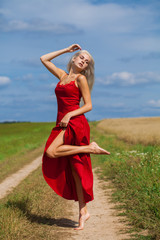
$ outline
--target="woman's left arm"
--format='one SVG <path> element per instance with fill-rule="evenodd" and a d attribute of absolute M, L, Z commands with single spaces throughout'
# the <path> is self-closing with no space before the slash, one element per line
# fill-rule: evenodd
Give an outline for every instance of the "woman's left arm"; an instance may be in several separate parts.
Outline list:
<path fill-rule="evenodd" d="M 67 126 L 68 122 L 69 122 L 70 118 L 84 113 L 92 110 L 92 105 L 90 91 L 88 85 L 87 80 L 85 76 L 81 75 L 82 76 L 79 76 L 77 80 L 78 86 L 79 87 L 82 94 L 83 99 L 84 103 L 85 104 L 81 107 L 77 109 L 67 113 L 62 119 L 60 123 L 60 125 L 65 126 Z"/>

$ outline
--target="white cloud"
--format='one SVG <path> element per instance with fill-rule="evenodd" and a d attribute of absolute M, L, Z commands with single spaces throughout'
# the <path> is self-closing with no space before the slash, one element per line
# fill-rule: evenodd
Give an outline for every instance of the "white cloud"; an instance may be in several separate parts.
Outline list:
<path fill-rule="evenodd" d="M 16 77 L 15 80 L 24 80 L 25 81 L 30 80 L 34 80 L 34 78 L 33 74 L 29 73 L 20 77 Z"/>
<path fill-rule="evenodd" d="M 3 16 L 7 16 L 10 11 L 9 10 L 4 8 L 0 8 L 0 14 L 5 15 Z"/>
<path fill-rule="evenodd" d="M 7 12 L 10 10 L 10 20 L 8 23 L 8 31 L 11 31 L 11 29 L 20 30 L 24 29 L 32 31 L 36 31 L 40 30 L 47 31 L 64 31 L 64 27 L 69 33 L 74 26 L 81 29 L 88 30 L 97 28 L 102 29 L 108 33 L 116 33 L 133 32 L 138 31 L 140 32 L 148 30 L 152 30 L 158 28 L 154 21 L 155 15 L 155 10 L 148 6 L 135 5 L 134 7 L 128 5 L 105 3 L 100 5 L 92 4 L 85 0 L 72 0 L 68 1 L 62 0 L 56 1 L 50 1 L 46 2 L 38 0 L 33 0 L 23 1 L 15 0 L 12 2 L 5 2 Z M 34 16 L 35 20 L 28 21 L 28 16 Z M 41 16 L 41 19 L 38 17 Z"/>
<path fill-rule="evenodd" d="M 149 51 L 153 52 L 160 51 L 160 37 L 158 36 L 154 37 L 156 36 L 149 37 L 151 36 L 145 36 L 141 37 L 137 36 L 136 39 L 134 36 L 134 38 L 129 41 L 131 42 L 126 43 L 126 47 L 128 48 L 132 47 L 132 49 L 137 51 L 140 52 L 145 52 Z"/>
<path fill-rule="evenodd" d="M 77 28 L 72 24 L 58 23 L 50 22 L 47 20 L 36 18 L 38 19 L 33 19 L 28 21 L 22 20 L 17 20 L 3 21 L 0 25 L 0 30 L 6 32 L 22 31 L 37 32 L 54 32 L 54 34 L 68 34 L 81 32 L 81 30 Z"/>
<path fill-rule="evenodd" d="M 13 65 L 14 64 L 18 64 L 18 65 L 20 64 L 26 67 L 38 68 L 42 67 L 42 62 L 40 60 L 40 54 L 39 57 L 35 58 L 35 55 L 33 58 L 23 59 L 12 59 L 10 63 Z M 57 66 L 61 66 L 66 67 L 69 61 L 71 56 L 69 55 L 65 55 L 61 56 L 58 56 L 60 57 L 56 58 L 53 60 L 51 61 Z"/>
<path fill-rule="evenodd" d="M 39 58 L 33 58 L 31 59 L 27 58 L 29 59 L 25 59 L 17 60 L 13 59 L 11 60 L 11 64 L 16 63 L 17 64 L 21 64 L 27 67 L 39 68 L 42 64 Z"/>
<path fill-rule="evenodd" d="M 99 78 L 96 80 L 106 85 L 114 85 L 127 86 L 140 84 L 153 83 L 160 83 L 160 74 L 152 72 L 136 73 L 136 74 L 128 72 L 117 72 L 103 78 Z"/>
<path fill-rule="evenodd" d="M 8 85 L 11 81 L 9 77 L 4 76 L 0 76 L 0 86 Z"/>
<path fill-rule="evenodd" d="M 146 54 L 128 56 L 116 59 L 119 61 L 126 63 L 128 63 L 132 61 L 145 60 L 153 60 L 151 59 L 155 60 L 159 60 L 160 58 L 160 52 L 154 51 L 152 51 Z"/>
<path fill-rule="evenodd" d="M 153 107 L 160 108 L 160 99 L 158 100 L 150 100 L 148 103 L 149 105 Z"/>
<path fill-rule="evenodd" d="M 123 55 L 125 51 L 128 53 L 131 49 L 135 53 L 136 51 L 140 52 L 153 51 L 160 51 L 159 36 L 153 33 L 160 29 L 159 21 L 157 21 L 157 16 L 159 16 L 158 7 L 156 10 L 156 3 L 151 5 L 147 4 L 124 4 L 119 2 L 115 3 L 92 4 L 87 0 L 72 0 L 68 1 L 62 0 L 57 1 L 49 0 L 46 2 L 42 0 L 34 0 L 22 1 L 18 0 L 10 1 L 5 0 L 3 6 L 2 13 L 3 13 L 0 25 L 0 30 L 6 32 L 18 31 L 17 32 L 25 31 L 33 33 L 37 33 L 41 32 L 44 34 L 53 33 L 54 35 L 65 34 L 76 34 L 78 33 L 81 38 L 85 31 L 87 41 L 94 41 L 93 36 L 96 40 L 100 37 L 100 42 L 107 50 L 107 47 L 117 52 L 122 52 L 118 55 Z M 88 38 L 87 33 L 90 37 Z"/>
<path fill-rule="evenodd" d="M 45 83 L 47 81 L 49 81 L 55 78 L 57 77 L 55 77 L 49 73 L 44 73 L 38 74 L 36 75 L 31 73 L 27 73 L 27 74 L 20 76 L 15 77 L 14 79 L 20 81 L 33 82 L 34 84 L 34 80 L 38 80 Z"/>

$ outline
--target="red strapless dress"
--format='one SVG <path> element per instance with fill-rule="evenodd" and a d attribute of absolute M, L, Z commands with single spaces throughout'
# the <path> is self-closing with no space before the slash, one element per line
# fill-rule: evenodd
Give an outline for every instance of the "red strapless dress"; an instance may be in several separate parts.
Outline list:
<path fill-rule="evenodd" d="M 48 184 L 57 194 L 66 199 L 78 201 L 75 184 L 71 169 L 70 163 L 72 164 L 77 173 L 81 180 L 85 201 L 86 203 L 93 200 L 93 176 L 91 163 L 90 154 L 82 153 L 63 157 L 55 158 L 51 158 L 46 155 L 46 150 L 61 131 L 63 129 L 59 125 L 60 120 L 64 117 L 65 114 L 69 112 L 79 108 L 79 105 L 81 97 L 81 93 L 79 89 L 75 84 L 75 80 L 69 83 L 61 86 L 59 81 L 55 89 L 58 106 L 58 113 L 56 122 L 56 126 L 52 129 L 51 133 L 46 143 L 42 161 L 42 167 L 43 175 L 45 179 Z M 71 145 L 88 145 L 90 142 L 90 127 L 84 114 L 82 114 L 71 118 L 67 126 L 64 136 L 64 144 Z"/>

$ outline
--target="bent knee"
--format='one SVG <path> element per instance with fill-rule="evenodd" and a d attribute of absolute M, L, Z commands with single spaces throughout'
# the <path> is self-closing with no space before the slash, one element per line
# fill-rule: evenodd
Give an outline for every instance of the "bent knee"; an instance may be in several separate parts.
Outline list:
<path fill-rule="evenodd" d="M 56 158 L 56 155 L 55 150 L 52 150 L 48 148 L 46 151 L 46 155 L 51 158 Z"/>

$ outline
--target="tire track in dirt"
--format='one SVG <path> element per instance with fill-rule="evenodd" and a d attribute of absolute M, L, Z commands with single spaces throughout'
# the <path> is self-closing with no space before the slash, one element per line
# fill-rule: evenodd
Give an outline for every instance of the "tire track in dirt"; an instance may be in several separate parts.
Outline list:
<path fill-rule="evenodd" d="M 42 156 L 41 156 L 37 158 L 29 164 L 26 165 L 15 173 L 6 178 L 0 185 L 0 199 L 4 198 L 7 195 L 23 180 L 32 172 L 35 170 L 41 165 L 42 161 Z"/>
<path fill-rule="evenodd" d="M 115 208 L 115 204 L 111 202 L 111 198 L 112 190 L 108 187 L 110 183 L 102 180 L 99 180 L 97 175 L 94 170 L 94 200 L 88 204 L 88 209 L 91 215 L 90 219 L 86 222 L 85 227 L 83 231 L 76 231 L 72 228 L 71 230 L 64 229 L 64 231 L 72 232 L 72 240 L 89 240 L 93 239 L 98 240 L 125 240 L 130 239 L 130 235 L 125 233 L 125 230 L 128 230 L 129 228 L 126 223 L 126 218 L 117 216 L 117 211 Z M 5 179 L 0 185 L 0 199 L 7 195 L 23 180 L 32 172 L 38 168 L 42 163 L 42 156 L 40 156 L 30 163 L 31 164 L 26 165 L 21 169 L 15 173 Z M 73 212 L 72 220 L 77 222 L 78 218 L 78 203 L 73 201 L 68 203 Z"/>

